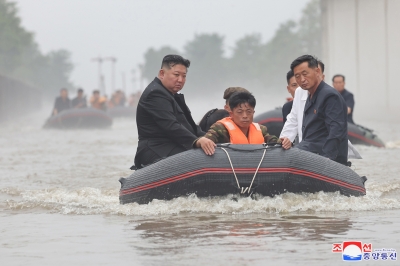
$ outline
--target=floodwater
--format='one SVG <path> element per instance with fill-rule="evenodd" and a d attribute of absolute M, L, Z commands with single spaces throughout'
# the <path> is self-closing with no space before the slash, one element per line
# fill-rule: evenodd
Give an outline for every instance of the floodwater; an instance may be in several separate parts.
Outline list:
<path fill-rule="evenodd" d="M 279 265 L 331 265 L 343 263 L 341 253 L 332 253 L 332 244 L 350 240 L 354 240 L 372 244 L 373 248 L 391 248 L 400 251 L 400 125 L 374 121 L 356 121 L 375 129 L 377 134 L 385 141 L 388 147 L 384 149 L 356 145 L 364 159 L 353 161 L 353 169 L 360 174 L 367 176 L 367 196 L 358 198 L 341 196 L 335 193 L 322 193 L 298 195 L 286 194 L 271 198 L 267 197 L 256 200 L 241 198 L 236 201 L 230 197 L 199 199 L 194 194 L 169 201 L 154 201 L 146 205 L 129 204 L 120 206 L 118 198 L 119 177 L 130 175 L 137 142 L 137 135 L 134 121 L 129 119 L 115 120 L 112 128 L 108 130 L 79 130 L 61 131 L 40 129 L 48 112 L 41 112 L 0 125 L 0 265 L 264 265 L 268 264 Z M 397 261 L 379 261 L 362 261 L 361 265 L 395 265 Z"/>

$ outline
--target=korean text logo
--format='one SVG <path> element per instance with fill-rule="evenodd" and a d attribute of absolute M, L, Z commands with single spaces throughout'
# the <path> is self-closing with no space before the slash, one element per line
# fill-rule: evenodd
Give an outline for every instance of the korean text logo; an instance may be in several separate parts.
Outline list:
<path fill-rule="evenodd" d="M 345 241 L 342 243 L 336 243 L 332 245 L 332 253 L 342 253 L 342 259 L 345 261 L 359 261 L 364 260 L 368 261 L 372 260 L 393 261 L 397 260 L 397 253 L 395 249 L 389 248 L 372 249 L 372 243 L 363 243 L 360 241 Z"/>

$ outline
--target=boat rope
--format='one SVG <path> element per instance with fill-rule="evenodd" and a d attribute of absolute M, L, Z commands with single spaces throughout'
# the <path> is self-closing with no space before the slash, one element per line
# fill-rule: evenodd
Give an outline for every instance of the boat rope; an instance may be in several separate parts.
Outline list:
<path fill-rule="evenodd" d="M 264 159 L 266 153 L 266 149 L 265 148 L 261 159 L 258 165 L 251 182 L 249 187 L 240 187 L 240 185 L 236 174 L 234 168 L 229 154 L 226 150 L 225 148 L 221 147 L 222 150 L 226 153 L 231 167 L 235 178 L 239 189 L 241 194 L 250 193 L 252 185 L 253 185 L 255 178 Z"/>

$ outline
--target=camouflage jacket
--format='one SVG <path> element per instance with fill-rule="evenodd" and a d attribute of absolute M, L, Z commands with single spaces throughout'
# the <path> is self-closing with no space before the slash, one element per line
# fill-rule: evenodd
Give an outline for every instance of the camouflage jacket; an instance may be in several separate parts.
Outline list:
<path fill-rule="evenodd" d="M 218 122 L 217 122 L 213 124 L 205 135 L 204 137 L 205 137 L 211 140 L 215 143 L 229 143 L 230 141 L 230 136 L 228 131 L 222 123 Z M 260 126 L 262 133 L 263 134 L 265 143 L 275 143 L 280 142 L 278 138 L 277 137 L 273 135 L 269 135 L 267 131 L 267 127 L 264 127 L 266 126 L 260 124 Z"/>

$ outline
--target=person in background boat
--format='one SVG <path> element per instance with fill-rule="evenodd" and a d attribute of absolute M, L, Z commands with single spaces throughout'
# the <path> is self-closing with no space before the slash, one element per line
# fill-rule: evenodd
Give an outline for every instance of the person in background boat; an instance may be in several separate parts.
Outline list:
<path fill-rule="evenodd" d="M 56 115 L 65 110 L 67 110 L 71 108 L 71 102 L 69 98 L 68 97 L 68 93 L 67 89 L 63 88 L 60 91 L 60 96 L 55 99 L 54 108 L 53 106 L 52 116 Z"/>
<path fill-rule="evenodd" d="M 79 88 L 77 92 L 77 96 L 71 101 L 71 104 L 72 108 L 85 108 L 87 107 L 87 103 L 86 98 L 83 93 L 84 92 L 82 88 Z"/>
<path fill-rule="evenodd" d="M 125 106 L 125 102 L 126 102 L 125 96 L 121 90 L 117 90 L 112 96 L 109 102 L 108 103 L 108 107 L 111 108 L 119 106 Z"/>
<path fill-rule="evenodd" d="M 215 146 L 209 144 L 208 140 L 212 140 L 213 143 L 251 144 L 274 143 L 278 141 L 277 137 L 269 134 L 266 127 L 257 123 L 253 123 L 254 110 L 256 103 L 254 96 L 248 92 L 236 92 L 229 97 L 229 116 L 213 124 L 205 135 L 206 136 L 200 138 L 195 142 L 195 146 L 202 149 L 208 155 L 214 154 L 215 150 Z"/>
<path fill-rule="evenodd" d="M 92 96 L 90 100 L 91 107 L 97 109 L 105 111 L 106 110 L 106 106 L 107 98 L 102 96 L 100 96 L 100 92 L 98 90 L 94 90 Z"/>
<path fill-rule="evenodd" d="M 290 94 L 293 97 L 289 99 L 288 100 L 284 105 L 283 104 L 282 110 L 283 120 L 285 124 L 287 119 L 286 116 L 291 112 L 293 104 L 293 100 L 295 93 L 296 89 L 299 87 L 297 83 L 292 70 L 291 70 L 287 73 L 286 77 L 287 83 L 287 89 Z"/>
<path fill-rule="evenodd" d="M 225 101 L 224 109 L 220 109 L 216 108 L 211 110 L 207 112 L 201 120 L 199 124 L 200 128 L 204 131 L 208 131 L 211 126 L 212 125 L 216 122 L 224 118 L 229 116 L 230 107 L 229 106 L 229 99 L 232 94 L 236 92 L 248 92 L 247 90 L 241 87 L 228 87 L 224 92 L 223 98 Z"/>
<path fill-rule="evenodd" d="M 347 106 L 348 122 L 354 124 L 353 117 L 354 106 L 355 104 L 354 97 L 352 93 L 345 89 L 345 76 L 340 74 L 338 74 L 333 76 L 332 80 L 333 84 L 333 87 L 341 94 L 345 101 Z"/>
<path fill-rule="evenodd" d="M 146 88 L 140 98 L 137 108 L 136 119 L 139 141 L 135 158 L 135 165 L 131 169 L 138 169 L 162 159 L 191 149 L 196 139 L 205 134 L 195 123 L 187 106 L 183 94 L 179 94 L 185 84 L 187 72 L 190 65 L 190 61 L 178 55 L 166 55 L 163 59 L 158 75 Z M 210 139 L 208 142 L 214 144 Z"/>
<path fill-rule="evenodd" d="M 141 91 L 137 91 L 137 92 L 131 94 L 128 101 L 128 106 L 133 107 L 137 107 L 138 103 L 142 93 Z"/>
<path fill-rule="evenodd" d="M 348 153 L 347 118 L 347 106 L 342 96 L 333 88 L 323 81 L 321 70 L 318 65 L 318 60 L 314 57 L 310 55 L 303 55 L 294 60 L 291 65 L 291 69 L 294 73 L 297 82 L 301 87 L 309 93 L 304 110 L 302 131 L 303 133 L 303 139 L 296 147 L 300 149 L 316 153 L 342 164 L 347 165 Z"/>

